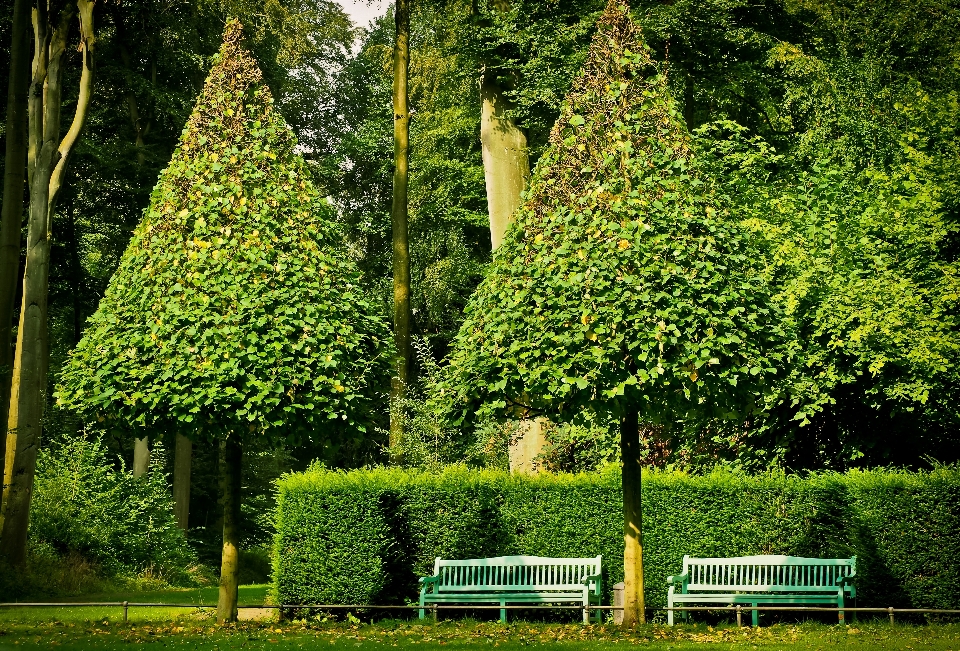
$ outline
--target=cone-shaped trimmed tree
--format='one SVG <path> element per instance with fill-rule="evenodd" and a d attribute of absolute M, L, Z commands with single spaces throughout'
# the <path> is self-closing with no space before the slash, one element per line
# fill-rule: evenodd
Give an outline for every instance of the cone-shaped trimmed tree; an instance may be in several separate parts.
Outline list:
<path fill-rule="evenodd" d="M 659 421 L 699 414 L 707 416 L 743 416 L 764 393 L 764 379 L 775 372 L 783 353 L 780 315 L 772 306 L 750 234 L 724 214 L 717 184 L 698 169 L 690 138 L 663 75 L 621 1 L 611 0 L 590 50 L 588 60 L 552 131 L 549 147 L 536 167 L 527 196 L 486 278 L 472 298 L 437 393 L 462 423 L 478 414 L 548 414 L 552 420 L 574 420 L 586 410 L 604 412 L 620 419 L 623 460 L 625 551 L 625 624 L 643 620 L 642 562 L 638 420 Z"/>
<path fill-rule="evenodd" d="M 311 182 L 292 133 L 276 109 L 256 63 L 243 46 L 241 24 L 232 20 L 226 27 L 224 43 L 168 168 L 162 173 L 146 211 L 99 306 L 62 375 L 57 403 L 91 417 L 138 429 L 138 436 L 173 430 L 196 441 L 221 441 L 221 492 L 224 505 L 224 549 L 219 620 L 236 619 L 236 554 L 241 442 L 323 437 L 333 444 L 363 436 L 375 386 L 391 373 L 390 329 L 360 292 L 357 271 L 339 245 L 331 208 Z"/>

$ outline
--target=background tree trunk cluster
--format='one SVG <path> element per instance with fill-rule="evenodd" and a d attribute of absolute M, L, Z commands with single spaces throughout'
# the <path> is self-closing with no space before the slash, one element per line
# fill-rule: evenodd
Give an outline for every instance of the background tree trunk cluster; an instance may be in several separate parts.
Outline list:
<path fill-rule="evenodd" d="M 27 109 L 28 119 L 26 162 L 26 179 L 29 192 L 26 251 L 22 298 L 8 409 L 2 500 L 0 507 L 0 556 L 13 566 L 25 563 L 30 503 L 42 424 L 49 351 L 47 308 L 51 239 L 56 202 L 64 181 L 69 156 L 85 124 L 93 90 L 94 0 L 79 0 L 51 14 L 48 5 L 41 0 L 32 9 L 34 53 Z M 69 34 L 74 20 L 79 20 L 79 47 L 81 71 L 77 104 L 73 122 L 61 138 L 62 79 Z M 0 272 L 5 274 L 19 265 L 19 240 L 0 229 L 0 237 L 8 237 Z M 11 60 L 11 86 L 20 80 L 25 37 L 21 32 Z M 4 219 L 10 218 L 10 229 L 17 217 L 14 198 L 8 211 L 5 198 L 18 192 L 12 187 L 5 190 Z M 2 312 L 10 282 L 6 276 L 0 278 L 0 317 L 5 316 Z M 15 17 L 15 29 L 23 29 L 23 8 L 18 1 Z M 21 163 L 7 158 L 7 174 Z M 0 325 L 0 347 L 6 326 L 8 321 Z M 17 88 L 11 87 L 9 97 L 18 96 Z M 11 154 L 19 157 L 21 152 L 15 145 Z"/>

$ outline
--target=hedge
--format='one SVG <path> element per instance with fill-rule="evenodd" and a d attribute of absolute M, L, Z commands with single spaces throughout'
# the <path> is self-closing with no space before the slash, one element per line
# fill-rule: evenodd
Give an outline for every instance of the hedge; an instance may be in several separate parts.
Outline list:
<path fill-rule="evenodd" d="M 520 476 L 454 467 L 439 474 L 395 469 L 375 469 L 344 472 L 313 470 L 279 479 L 273 573 L 274 594 L 283 604 L 318 603 L 388 604 L 415 600 L 418 577 L 431 574 L 435 557 L 465 558 L 520 554 L 560 557 L 603 555 L 608 604 L 612 584 L 623 579 L 622 494 L 617 468 L 594 474 Z M 746 476 L 723 472 L 703 476 L 658 472 L 644 473 L 643 490 L 646 600 L 650 607 L 665 606 L 666 576 L 680 572 L 683 554 L 722 557 L 766 553 L 821 557 L 858 557 L 858 606 L 957 608 L 960 581 L 960 469 L 942 468 L 926 473 L 875 471 L 817 475 L 807 478 L 779 475 Z"/>

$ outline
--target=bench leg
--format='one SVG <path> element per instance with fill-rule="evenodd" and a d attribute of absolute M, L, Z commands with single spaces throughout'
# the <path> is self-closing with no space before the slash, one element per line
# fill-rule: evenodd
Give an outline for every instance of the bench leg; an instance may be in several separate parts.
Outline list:
<path fill-rule="evenodd" d="M 500 623 L 507 623 L 507 610 L 503 607 L 507 605 L 505 600 L 501 600 L 500 605 L 501 605 L 500 616 Z"/>
<path fill-rule="evenodd" d="M 752 612 L 752 623 L 753 627 L 759 627 L 759 611 L 754 609 Z M 758 603 L 753 603 L 751 604 L 755 609 L 758 605 Z"/>
<path fill-rule="evenodd" d="M 668 626 L 674 626 L 674 610 L 668 610 L 667 612 Z M 674 608 L 674 603 L 671 595 L 668 599 L 668 608 Z"/>
<path fill-rule="evenodd" d="M 845 613 L 843 609 L 844 607 L 844 596 L 842 590 L 838 596 L 837 603 L 839 609 L 838 612 L 838 623 L 841 625 L 845 624 Z"/>

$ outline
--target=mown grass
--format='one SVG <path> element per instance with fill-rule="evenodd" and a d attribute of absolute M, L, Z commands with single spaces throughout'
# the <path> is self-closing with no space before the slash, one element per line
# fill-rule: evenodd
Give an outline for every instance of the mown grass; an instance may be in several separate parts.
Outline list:
<path fill-rule="evenodd" d="M 454 620 L 422 624 L 405 621 L 384 621 L 374 625 L 316 620 L 285 623 L 247 622 L 219 629 L 210 614 L 194 613 L 163 621 L 121 623 L 114 620 L 0 623 L 0 651 L 15 649 L 102 650 L 131 649 L 133 645 L 179 649 L 218 650 L 231 648 L 256 649 L 342 649 L 348 651 L 373 651 L 442 649 L 446 651 L 513 650 L 547 647 L 561 651 L 595 651 L 636 646 L 646 649 L 679 651 L 695 649 L 707 650 L 832 651 L 839 648 L 855 651 L 903 650 L 960 651 L 960 625 L 890 625 L 886 623 L 859 623 L 848 627 L 817 624 L 776 625 L 757 629 L 699 625 L 668 627 L 654 624 L 625 631 L 611 625 L 535 624 L 521 622 L 505 625 L 497 623 Z"/>
<path fill-rule="evenodd" d="M 429 649 L 448 651 L 518 651 L 532 647 L 548 647 L 563 651 L 596 651 L 633 646 L 656 650 L 831 651 L 837 648 L 859 651 L 903 650 L 960 651 L 960 624 L 891 625 L 884 620 L 855 622 L 847 627 L 819 623 L 777 624 L 754 629 L 737 627 L 731 622 L 713 626 L 703 624 L 672 627 L 656 624 L 625 631 L 612 625 L 593 625 L 517 622 L 506 625 L 457 618 L 421 623 L 417 620 L 387 620 L 369 624 L 350 616 L 348 622 L 319 615 L 287 623 L 275 623 L 275 611 L 266 611 L 264 621 L 246 621 L 222 629 L 215 624 L 214 611 L 177 608 L 129 608 L 129 622 L 123 623 L 121 607 L 69 607 L 0 609 L 0 649 L 129 650 L 134 644 L 160 648 L 212 650 L 233 649 L 341 649 L 345 651 L 425 651 Z M 216 604 L 217 588 L 136 592 L 107 592 L 70 599 L 84 601 Z M 247 585 L 240 588 L 240 605 L 264 604 L 267 599 L 267 585 Z"/>
<path fill-rule="evenodd" d="M 7 623 L 28 624 L 32 623 L 39 624 L 55 621 L 79 624 L 86 622 L 106 621 L 110 623 L 122 622 L 123 612 L 120 606 L 103 607 L 16 607 L 0 609 L 0 627 Z M 43 601 L 70 602 L 100 602 L 175 603 L 215 606 L 218 598 L 218 587 L 174 589 L 134 592 L 127 591 L 104 592 L 60 599 L 46 599 Z M 193 608 L 129 607 L 127 620 L 131 623 L 163 622 L 196 612 Z M 267 600 L 268 585 L 243 585 L 239 591 L 239 605 L 264 604 Z"/>

